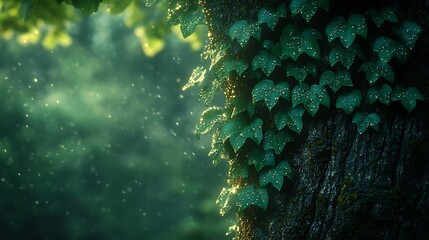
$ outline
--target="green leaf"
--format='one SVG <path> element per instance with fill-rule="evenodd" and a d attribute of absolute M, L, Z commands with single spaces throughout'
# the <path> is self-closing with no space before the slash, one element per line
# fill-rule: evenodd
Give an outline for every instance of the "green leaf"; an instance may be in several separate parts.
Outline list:
<path fill-rule="evenodd" d="M 231 26 L 228 33 L 232 41 L 233 40 L 237 40 L 241 47 L 244 47 L 248 42 L 251 36 L 255 38 L 255 39 L 259 41 L 260 40 L 261 32 L 259 25 L 255 24 L 249 24 L 247 20 L 240 20 L 242 21 L 238 21 Z"/>
<path fill-rule="evenodd" d="M 195 86 L 196 85 L 200 87 L 205 78 L 206 73 L 206 69 L 205 68 L 200 66 L 194 69 L 188 81 L 188 83 L 181 89 L 184 91 L 191 87 Z"/>
<path fill-rule="evenodd" d="M 367 115 L 365 113 L 361 112 L 357 112 L 354 116 L 352 122 L 356 124 L 359 134 L 363 134 L 369 126 L 370 127 L 377 131 L 379 131 L 379 127 L 380 119 L 379 115 L 375 113 L 371 113 Z"/>
<path fill-rule="evenodd" d="M 229 138 L 231 145 L 236 153 L 244 144 L 248 138 L 253 140 L 258 146 L 261 142 L 263 137 L 262 130 L 263 121 L 258 118 L 254 118 L 249 124 L 241 118 L 234 118 L 225 124 L 221 129 L 220 137 L 224 141 Z"/>
<path fill-rule="evenodd" d="M 365 73 L 366 78 L 370 84 L 371 85 L 373 85 L 378 79 L 382 77 L 387 80 L 393 83 L 395 76 L 394 72 L 392 68 L 388 63 L 381 61 L 373 62 L 369 61 L 364 63 L 363 63 L 361 67 L 358 70 L 358 72 L 362 71 L 366 72 Z"/>
<path fill-rule="evenodd" d="M 251 184 L 244 187 L 238 191 L 236 198 L 237 198 L 236 205 L 238 207 L 239 211 L 242 211 L 246 209 L 252 205 L 254 205 L 266 210 L 266 209 L 268 205 L 268 193 L 266 189 L 264 188 L 255 188 L 255 186 Z"/>
<path fill-rule="evenodd" d="M 398 19 L 395 13 L 395 8 L 391 7 L 392 6 L 388 6 L 378 11 L 377 11 L 374 9 L 369 9 L 366 13 L 370 15 L 373 22 L 379 27 L 386 21 L 391 22 L 398 22 Z"/>
<path fill-rule="evenodd" d="M 361 57 L 359 58 L 364 59 L 364 54 L 363 52 L 357 44 L 354 44 L 348 48 L 346 48 L 340 45 L 335 46 L 330 52 L 329 55 L 329 61 L 331 66 L 333 66 L 337 63 L 339 62 L 345 67 L 349 70 L 354 61 L 356 56 Z"/>
<path fill-rule="evenodd" d="M 339 72 L 335 74 L 334 72 L 330 71 L 325 71 L 325 72 L 321 74 L 319 84 L 322 86 L 329 85 L 329 86 L 335 94 L 342 86 L 347 86 L 352 87 L 353 85 L 351 77 L 351 74 L 347 71 L 339 71 Z"/>
<path fill-rule="evenodd" d="M 392 92 L 392 89 L 389 85 L 385 84 L 384 84 L 380 87 L 373 87 L 369 89 L 367 95 L 368 101 L 370 105 L 374 103 L 377 99 L 378 101 L 385 105 L 388 105 L 390 101 L 390 96 Z"/>
<path fill-rule="evenodd" d="M 302 17 L 308 22 L 312 19 L 316 12 L 318 8 L 322 8 L 328 11 L 329 7 L 329 0 L 293 0 L 290 4 L 290 8 L 292 13 L 292 17 L 296 16 L 297 14 L 301 14 Z"/>
<path fill-rule="evenodd" d="M 359 90 L 355 90 L 352 92 L 340 95 L 337 99 L 336 103 L 336 107 L 344 110 L 347 114 L 351 114 L 353 112 L 354 108 L 360 106 L 361 101 L 362 99 L 362 95 L 360 91 Z"/>
<path fill-rule="evenodd" d="M 222 85 L 224 84 L 226 79 L 224 78 L 210 78 L 206 80 L 210 80 L 211 86 L 206 86 L 202 87 L 199 93 L 199 98 L 202 102 L 203 100 L 205 104 L 208 105 L 212 102 L 217 93 L 221 90 Z"/>
<path fill-rule="evenodd" d="M 217 128 L 214 132 L 212 136 L 211 149 L 208 155 L 212 158 L 213 162 L 213 164 L 215 164 L 219 163 L 221 159 L 227 159 L 227 154 L 226 149 L 224 146 L 224 142 L 220 136 L 220 132 L 221 132 L 219 128 Z"/>
<path fill-rule="evenodd" d="M 308 100 L 308 93 L 310 89 L 309 85 L 306 83 L 302 83 L 297 85 L 296 85 L 292 91 L 292 106 L 294 107 L 301 103 L 301 104 L 305 104 Z"/>
<path fill-rule="evenodd" d="M 277 10 L 278 11 L 275 11 L 271 9 L 266 7 L 262 7 L 260 11 L 258 13 L 258 21 L 259 25 L 266 24 L 267 24 L 270 29 L 274 31 L 274 29 L 280 17 L 286 17 L 286 13 L 285 4 L 281 4 Z"/>
<path fill-rule="evenodd" d="M 211 131 L 213 127 L 226 121 L 227 117 L 226 112 L 224 108 L 216 107 L 211 107 L 209 108 L 208 108 L 203 112 L 199 122 L 196 127 L 196 134 L 197 138 L 200 138 L 200 136 L 206 134 Z"/>
<path fill-rule="evenodd" d="M 276 126 L 278 130 L 279 130 L 283 129 L 286 125 L 291 130 L 299 134 L 301 131 L 303 126 L 302 117 L 305 111 L 303 107 L 302 106 L 298 106 L 296 107 L 291 108 L 287 111 L 283 109 L 282 109 L 277 112 L 274 117 Z"/>
<path fill-rule="evenodd" d="M 248 67 L 248 63 L 243 60 L 239 59 L 233 59 L 230 57 L 226 56 L 221 59 L 212 67 L 212 71 L 214 71 L 217 77 L 222 79 L 225 78 L 229 77 L 230 73 L 234 71 L 239 75 L 242 75 L 244 72 Z"/>
<path fill-rule="evenodd" d="M 349 48 L 354 41 L 357 35 L 359 35 L 366 39 L 367 35 L 367 27 L 365 17 L 357 14 L 352 14 L 349 18 L 347 22 L 344 17 L 336 17 L 332 19 L 329 23 L 326 28 L 326 34 L 328 37 L 328 41 L 331 42 L 335 39 L 339 38 L 344 47 Z"/>
<path fill-rule="evenodd" d="M 236 161 L 235 161 L 230 164 L 229 174 L 231 178 L 248 178 L 249 176 L 248 165 L 244 163 Z"/>
<path fill-rule="evenodd" d="M 263 168 L 266 166 L 274 166 L 275 164 L 275 159 L 273 151 L 269 149 L 270 150 L 262 150 L 258 148 L 253 148 L 249 153 L 247 163 L 248 161 L 248 165 L 252 165 L 253 164 L 258 172 Z"/>
<path fill-rule="evenodd" d="M 373 45 L 373 49 L 375 53 L 377 53 L 378 56 L 381 61 L 386 63 L 390 62 L 391 59 L 394 58 L 403 64 L 407 61 L 410 51 L 406 46 L 395 41 L 388 37 L 379 37 L 374 41 Z"/>
<path fill-rule="evenodd" d="M 304 103 L 304 106 L 308 113 L 309 112 L 311 116 L 314 116 L 318 111 L 320 103 L 328 108 L 330 107 L 330 98 L 325 88 L 322 86 L 314 84 L 310 87 L 310 91 L 308 93 L 308 101 Z"/>
<path fill-rule="evenodd" d="M 103 0 L 102 2 L 107 5 L 108 9 L 109 7 L 109 12 L 112 14 L 118 14 L 122 12 L 129 6 L 132 1 L 133 0 Z"/>
<path fill-rule="evenodd" d="M 279 155 L 281 154 L 287 142 L 294 142 L 294 139 L 292 135 L 289 131 L 280 131 L 276 133 L 273 132 L 269 130 L 265 132 L 263 142 L 263 146 L 264 150 L 268 150 L 273 149 L 276 154 Z"/>
<path fill-rule="evenodd" d="M 415 108 L 417 104 L 417 100 L 419 100 L 423 101 L 424 97 L 417 88 L 413 87 L 409 87 L 406 89 L 399 85 L 396 85 L 393 90 L 391 96 L 391 101 L 401 101 L 402 104 L 407 111 L 410 112 Z"/>
<path fill-rule="evenodd" d="M 313 28 L 309 28 L 305 29 L 301 32 L 298 26 L 293 24 L 289 24 L 283 29 L 280 40 L 280 45 L 282 57 L 284 59 L 290 56 L 295 62 L 302 53 L 305 53 L 312 58 L 319 60 L 320 58 L 320 48 L 316 40 L 322 39 L 321 34 L 317 30 Z"/>
<path fill-rule="evenodd" d="M 181 17 L 180 22 L 180 27 L 183 37 L 186 38 L 192 34 L 195 30 L 197 25 L 202 24 L 204 19 L 204 15 L 203 11 L 201 7 L 197 7 L 195 8 L 190 8 L 186 11 L 184 11 Z"/>
<path fill-rule="evenodd" d="M 262 50 L 255 56 L 254 57 L 252 61 L 252 67 L 254 71 L 257 69 L 261 68 L 264 73 L 268 76 L 273 72 L 276 66 L 280 66 L 281 64 L 281 60 L 277 57 L 264 50 Z"/>
<path fill-rule="evenodd" d="M 403 41 L 406 46 L 410 49 L 414 48 L 415 44 L 418 39 L 419 35 L 422 31 L 422 28 L 417 24 L 413 22 L 409 21 L 405 21 L 400 23 L 398 27 L 394 29 L 394 33 L 399 37 L 399 39 Z"/>
<path fill-rule="evenodd" d="M 306 110 L 313 116 L 317 113 L 320 104 L 322 104 L 329 108 L 330 106 L 330 99 L 328 94 L 326 90 L 323 86 L 317 85 L 312 85 L 311 87 L 305 83 L 297 84 L 292 91 L 292 106 L 294 107 L 299 104 L 303 104 Z"/>
<path fill-rule="evenodd" d="M 72 0 L 72 3 L 75 8 L 79 9 L 84 13 L 89 15 L 90 14 L 97 11 L 99 7 L 101 0 Z"/>
<path fill-rule="evenodd" d="M 283 185 L 284 181 L 284 176 L 289 177 L 287 178 L 292 179 L 292 170 L 289 164 L 285 161 L 281 161 L 276 167 L 262 172 L 260 175 L 259 180 L 259 185 L 262 186 L 267 186 L 270 182 L 273 186 L 273 187 L 280 191 Z"/>
<path fill-rule="evenodd" d="M 281 82 L 276 85 L 275 86 L 273 81 L 268 79 L 265 79 L 255 85 L 252 91 L 252 102 L 255 103 L 261 101 L 263 101 L 267 108 L 271 111 L 278 101 L 280 97 L 285 98 L 283 99 L 289 100 L 290 96 L 289 84 L 286 82 Z"/>
<path fill-rule="evenodd" d="M 317 75 L 317 69 L 315 64 L 311 61 L 307 61 L 303 62 L 293 62 L 286 64 L 286 76 L 289 77 L 293 76 L 296 80 L 299 83 L 303 83 L 305 79 L 306 79 L 308 75 L 312 75 L 314 77 L 318 76 Z"/>

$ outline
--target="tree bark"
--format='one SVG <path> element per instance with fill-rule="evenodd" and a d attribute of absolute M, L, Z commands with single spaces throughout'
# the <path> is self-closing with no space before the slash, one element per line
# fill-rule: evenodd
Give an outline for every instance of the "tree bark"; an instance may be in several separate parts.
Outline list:
<path fill-rule="evenodd" d="M 240 239 L 429 239 L 429 107 L 427 101 L 418 103 L 418 107 L 409 115 L 400 105 L 394 105 L 384 109 L 377 109 L 382 118 L 379 132 L 371 131 L 359 134 L 351 120 L 352 117 L 333 107 L 323 114 L 317 114 L 315 118 L 306 117 L 303 131 L 298 139 L 286 154 L 286 158 L 293 168 L 294 176 L 293 181 L 287 181 L 280 192 L 274 189 L 269 190 L 270 199 L 267 211 L 251 208 L 239 215 L 239 230 L 238 235 Z M 400 19 L 413 21 L 422 26 L 423 31 L 406 68 L 397 74 L 398 81 L 406 82 L 408 78 L 412 78 L 415 84 L 428 100 L 429 89 L 429 2 L 424 0 L 402 1 L 388 1 L 398 7 Z M 220 42 L 227 38 L 228 29 L 234 22 L 242 19 L 255 20 L 260 6 L 277 2 L 273 1 L 242 0 L 238 1 L 214 0 L 204 2 L 213 43 Z M 370 2 L 360 1 L 330 1 L 338 13 L 347 13 L 366 8 Z M 382 0 L 375 4 L 383 4 Z"/>

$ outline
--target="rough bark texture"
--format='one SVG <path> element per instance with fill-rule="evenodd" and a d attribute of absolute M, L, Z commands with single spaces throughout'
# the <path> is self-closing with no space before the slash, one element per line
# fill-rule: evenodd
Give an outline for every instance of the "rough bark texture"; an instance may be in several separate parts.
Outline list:
<path fill-rule="evenodd" d="M 429 108 L 426 99 L 425 103 L 419 102 L 418 106 L 410 115 L 401 107 L 395 106 L 379 111 L 382 121 L 379 132 L 369 131 L 362 135 L 358 134 L 355 126 L 351 122 L 351 117 L 334 109 L 322 116 L 318 114 L 315 119 L 307 118 L 301 137 L 286 157 L 294 168 L 294 179 L 284 184 L 281 193 L 274 190 L 270 192 L 270 202 L 267 212 L 252 207 L 239 217 L 239 239 L 429 239 Z M 428 99 L 429 75 L 429 40 L 429 2 L 424 0 L 412 1 L 389 1 L 400 8 L 400 18 L 411 20 L 421 25 L 424 31 L 405 72 L 399 73 L 396 78 L 412 78 L 417 80 L 416 84 Z M 209 15 L 209 22 L 214 42 L 224 40 L 229 26 L 239 19 L 254 19 L 260 5 L 269 1 L 246 1 L 212 0 L 204 3 Z M 348 1 L 343 1 L 342 6 L 347 13 L 354 10 L 346 8 Z"/>

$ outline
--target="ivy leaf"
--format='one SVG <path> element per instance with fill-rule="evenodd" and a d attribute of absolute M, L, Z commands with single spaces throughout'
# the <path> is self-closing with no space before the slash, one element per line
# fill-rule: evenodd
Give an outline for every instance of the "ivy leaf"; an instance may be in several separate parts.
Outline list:
<path fill-rule="evenodd" d="M 229 173 L 232 178 L 247 178 L 249 177 L 249 173 L 247 164 L 241 162 L 235 161 L 230 165 Z"/>
<path fill-rule="evenodd" d="M 199 122 L 196 127 L 196 134 L 197 138 L 200 138 L 200 136 L 206 134 L 212 130 L 214 126 L 218 124 L 226 121 L 227 119 L 226 113 L 224 108 L 216 107 L 210 107 L 203 112 Z"/>
<path fill-rule="evenodd" d="M 417 24 L 413 22 L 409 21 L 403 21 L 405 22 L 401 22 L 397 28 L 394 28 L 394 32 L 399 38 L 399 39 L 403 41 L 406 46 L 410 49 L 414 48 L 415 44 L 418 39 L 419 35 L 422 31 L 422 28 Z"/>
<path fill-rule="evenodd" d="M 407 61 L 410 51 L 406 46 L 395 41 L 388 37 L 379 37 L 374 41 L 373 45 L 373 49 L 375 53 L 377 53 L 378 56 L 381 61 L 386 63 L 390 62 L 391 59 L 394 58 L 403 64 Z"/>
<path fill-rule="evenodd" d="M 329 85 L 329 86 L 335 94 L 342 86 L 347 86 L 352 87 L 353 85 L 351 77 L 351 74 L 347 71 L 339 71 L 339 72 L 335 74 L 334 72 L 330 71 L 325 71 L 325 72 L 321 74 L 319 84 L 322 86 Z"/>
<path fill-rule="evenodd" d="M 309 112 L 311 116 L 314 116 L 318 111 L 320 103 L 328 108 L 330 107 L 330 98 L 325 88 L 322 86 L 314 84 L 310 88 L 310 90 L 308 94 L 308 100 L 304 105 L 305 109 Z"/>
<path fill-rule="evenodd" d="M 292 91 L 292 106 L 294 107 L 301 103 L 304 104 L 308 101 L 308 93 L 310 90 L 310 88 L 308 84 L 306 83 L 302 83 L 297 85 L 296 85 Z"/>
<path fill-rule="evenodd" d="M 322 8 L 328 11 L 329 7 L 329 0 L 293 0 L 290 4 L 290 8 L 292 13 L 292 17 L 296 16 L 297 14 L 301 14 L 302 17 L 308 22 L 310 21 L 315 14 L 318 8 Z"/>
<path fill-rule="evenodd" d="M 287 111 L 283 109 L 282 109 L 277 112 L 274 117 L 276 126 L 278 130 L 279 130 L 283 129 L 286 125 L 291 130 L 299 134 L 301 131 L 303 126 L 302 117 L 305 111 L 303 107 L 299 106 L 291 108 Z"/>
<path fill-rule="evenodd" d="M 317 75 L 317 70 L 316 66 L 313 62 L 309 61 L 304 61 L 306 62 L 292 62 L 288 64 L 286 64 L 286 76 L 289 77 L 294 77 L 298 83 L 303 83 L 305 79 L 306 79 L 308 75 L 312 75 L 314 77 L 318 76 Z"/>
<path fill-rule="evenodd" d="M 276 154 L 279 155 L 281 154 L 287 142 L 294 142 L 294 139 L 292 135 L 289 131 L 280 131 L 276 133 L 273 132 L 269 130 L 265 132 L 263 142 L 263 146 L 264 150 L 268 150 L 273 149 Z"/>
<path fill-rule="evenodd" d="M 248 68 L 248 62 L 247 64 L 244 60 L 238 59 L 234 59 L 230 57 L 226 56 L 221 59 L 212 67 L 212 71 L 214 71 L 217 77 L 222 79 L 227 78 L 232 71 L 235 71 L 238 75 L 242 75 L 247 68 Z"/>
<path fill-rule="evenodd" d="M 184 11 L 181 17 L 180 22 L 180 27 L 183 37 L 186 38 L 192 34 L 195 30 L 197 25 L 202 24 L 204 19 L 204 15 L 203 11 L 201 7 L 198 7 L 194 9 L 190 8 L 186 11 Z"/>
<path fill-rule="evenodd" d="M 248 161 L 248 165 L 252 165 L 253 164 L 258 172 L 263 168 L 266 166 L 274 166 L 275 164 L 275 159 L 273 151 L 269 149 L 270 150 L 262 150 L 258 148 L 253 148 L 249 153 L 247 163 Z"/>
<path fill-rule="evenodd" d="M 417 104 L 417 100 L 419 100 L 423 101 L 424 97 L 417 88 L 413 87 L 409 87 L 406 89 L 400 85 L 396 85 L 393 90 L 391 96 L 391 101 L 401 101 L 402 104 L 407 111 L 410 112 L 415 108 Z"/>
<path fill-rule="evenodd" d="M 329 23 L 326 28 L 326 34 L 328 37 L 328 41 L 331 42 L 335 39 L 339 38 L 344 47 L 349 48 L 355 40 L 356 35 L 359 35 L 366 39 L 367 35 L 367 25 L 364 16 L 356 14 L 352 14 L 349 18 L 347 22 L 344 17 L 336 17 L 332 19 Z"/>
<path fill-rule="evenodd" d="M 320 48 L 316 40 L 322 39 L 321 35 L 316 29 L 312 28 L 306 28 L 301 32 L 298 26 L 293 24 L 289 24 L 283 29 L 280 40 L 281 53 L 284 58 L 291 57 L 295 62 L 301 54 L 305 53 L 312 58 L 319 60 L 320 58 Z"/>
<path fill-rule="evenodd" d="M 366 72 L 365 73 L 366 78 L 370 84 L 371 85 L 373 85 L 378 79 L 382 77 L 387 80 L 391 82 L 393 82 L 395 77 L 395 74 L 392 68 L 388 63 L 381 61 L 373 62 L 369 61 L 364 63 L 363 63 L 361 67 L 358 70 L 358 72 L 362 71 Z"/>
<path fill-rule="evenodd" d="M 224 142 L 221 137 L 221 132 L 219 128 L 217 128 L 214 132 L 212 136 L 211 149 L 208 155 L 212 158 L 213 164 L 215 164 L 215 165 L 220 162 L 221 159 L 227 159 L 227 155 L 228 157 L 226 150 L 224 146 Z"/>
<path fill-rule="evenodd" d="M 196 85 L 200 87 L 205 78 L 206 73 L 206 69 L 205 68 L 200 66 L 194 69 L 188 81 L 188 83 L 181 89 L 184 91 L 191 87 L 195 86 Z"/>
<path fill-rule="evenodd" d="M 273 187 L 280 191 L 283 185 L 284 181 L 284 176 L 289 177 L 287 178 L 292 179 L 292 170 L 289 164 L 285 161 L 281 161 L 276 167 L 262 172 L 260 175 L 259 180 L 259 185 L 262 186 L 267 186 L 270 182 L 273 186 Z"/>
<path fill-rule="evenodd" d="M 285 4 L 281 4 L 277 10 L 277 11 L 264 7 L 258 12 L 258 23 L 261 25 L 265 23 L 267 24 L 270 29 L 274 31 L 274 29 L 280 17 L 286 17 L 286 13 Z"/>
<path fill-rule="evenodd" d="M 221 130 L 221 137 L 224 141 L 229 137 L 231 145 L 236 153 L 244 144 L 248 138 L 253 140 L 258 146 L 261 142 L 263 137 L 262 130 L 263 121 L 258 118 L 254 118 L 250 123 L 246 123 L 245 121 L 240 118 L 238 118 L 230 121 L 223 126 Z"/>
<path fill-rule="evenodd" d="M 362 99 L 362 95 L 360 91 L 359 90 L 355 90 L 352 92 L 348 93 L 338 96 L 336 103 L 336 107 L 342 109 L 348 114 L 352 113 L 355 107 L 361 106 L 360 105 Z"/>
<path fill-rule="evenodd" d="M 231 39 L 231 40 L 235 40 L 235 38 L 242 48 L 243 47 L 247 44 L 251 36 L 258 40 L 259 41 L 260 40 L 261 32 L 258 24 L 249 24 L 247 20 L 240 20 L 242 21 L 238 21 L 231 26 L 228 33 Z"/>
<path fill-rule="evenodd" d="M 273 81 L 268 79 L 265 79 L 255 85 L 252 91 L 252 102 L 255 103 L 259 101 L 264 101 L 265 104 L 270 111 L 271 111 L 278 101 L 280 97 L 285 98 L 283 99 L 289 100 L 290 95 L 289 84 L 286 82 L 281 82 L 276 85 L 275 86 Z"/>
<path fill-rule="evenodd" d="M 236 205 L 237 206 L 239 211 L 242 211 L 253 205 L 257 206 L 265 210 L 267 210 L 266 209 L 268 205 L 268 193 L 266 189 L 264 188 L 255 188 L 255 186 L 251 184 L 249 184 L 238 191 L 236 198 L 237 198 Z"/>
<path fill-rule="evenodd" d="M 262 50 L 253 58 L 252 62 L 252 66 L 253 70 L 255 70 L 261 68 L 264 73 L 268 76 L 273 72 L 276 66 L 280 66 L 281 65 L 281 61 L 275 56 L 264 50 Z"/>
<path fill-rule="evenodd" d="M 375 113 L 371 113 L 367 115 L 365 113 L 361 112 L 357 112 L 354 116 L 352 122 L 356 124 L 359 134 L 363 134 L 369 126 L 370 127 L 377 131 L 379 131 L 379 127 L 380 119 L 379 115 Z"/>
<path fill-rule="evenodd" d="M 389 85 L 385 84 L 384 84 L 380 87 L 373 87 L 368 90 L 367 97 L 370 105 L 374 103 L 377 100 L 379 100 L 382 104 L 387 105 L 389 104 L 390 100 L 390 96 L 392 92 L 392 89 Z"/>
<path fill-rule="evenodd" d="M 364 54 L 357 44 L 354 44 L 348 48 L 346 48 L 340 45 L 336 46 L 330 51 L 329 56 L 329 61 L 331 66 L 333 66 L 337 63 L 339 62 L 345 67 L 349 70 L 354 61 L 356 56 L 361 57 L 359 58 L 364 59 Z"/>
<path fill-rule="evenodd" d="M 370 15 L 373 22 L 379 27 L 386 21 L 391 22 L 398 22 L 398 19 L 395 13 L 395 9 L 393 7 L 389 6 L 388 6 L 378 11 L 377 11 L 374 9 L 369 9 L 366 13 Z"/>

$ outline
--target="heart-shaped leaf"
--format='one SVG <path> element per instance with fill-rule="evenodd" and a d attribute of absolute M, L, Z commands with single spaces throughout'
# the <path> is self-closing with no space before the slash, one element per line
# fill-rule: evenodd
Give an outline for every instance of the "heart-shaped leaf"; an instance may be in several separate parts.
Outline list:
<path fill-rule="evenodd" d="M 249 124 L 241 118 L 235 118 L 225 124 L 221 129 L 221 138 L 224 142 L 228 138 L 229 138 L 231 145 L 236 153 L 244 144 L 248 138 L 253 140 L 258 146 L 261 142 L 263 137 L 262 133 L 262 129 L 263 121 L 258 118 L 254 118 Z"/>
<path fill-rule="evenodd" d="M 398 19 L 395 13 L 396 11 L 393 7 L 389 6 L 388 6 L 378 11 L 377 11 L 374 9 L 369 9 L 366 13 L 370 15 L 373 22 L 379 27 L 386 21 L 391 22 L 398 22 Z"/>
<path fill-rule="evenodd" d="M 255 186 L 251 184 L 246 186 L 239 190 L 236 197 L 237 201 L 236 202 L 236 207 L 237 205 L 239 211 L 242 211 L 253 205 L 257 206 L 265 210 L 267 210 L 266 209 L 268 205 L 268 193 L 266 189 L 267 188 L 255 188 Z"/>
<path fill-rule="evenodd" d="M 386 105 L 388 105 L 390 101 L 391 96 L 390 96 L 392 92 L 392 88 L 388 85 L 386 84 L 384 84 L 380 87 L 373 87 L 369 89 L 367 95 L 368 101 L 370 105 L 372 104 L 377 100 L 383 104 Z"/>
<path fill-rule="evenodd" d="M 366 21 L 364 16 L 356 14 L 352 14 L 349 18 L 347 22 L 344 17 L 336 17 L 332 19 L 329 23 L 326 28 L 326 34 L 328 37 L 328 41 L 331 42 L 338 37 L 345 48 L 348 48 L 351 46 L 355 39 L 356 35 L 359 35 L 366 39 L 367 35 L 367 26 Z"/>
<path fill-rule="evenodd" d="M 228 32 L 231 39 L 232 40 L 237 40 L 241 47 L 244 47 L 248 42 L 251 36 L 255 38 L 255 39 L 259 41 L 261 35 L 261 31 L 258 24 L 249 24 L 247 20 L 240 20 L 235 23 L 230 27 L 229 32 Z"/>
<path fill-rule="evenodd" d="M 351 74 L 347 71 L 339 71 L 339 72 L 335 74 L 334 72 L 330 71 L 325 71 L 325 72 L 321 74 L 319 84 L 322 86 L 328 85 L 332 90 L 334 93 L 338 91 L 342 86 L 347 86 L 352 87 L 353 85 L 351 77 Z"/>
<path fill-rule="evenodd" d="M 403 64 L 406 62 L 410 53 L 410 50 L 404 45 L 395 41 L 388 37 L 379 37 L 374 41 L 373 45 L 373 49 L 375 53 L 377 53 L 378 56 L 381 61 L 386 63 L 390 62 L 391 59 L 394 58 Z"/>
<path fill-rule="evenodd" d="M 240 113 L 247 112 L 250 118 L 251 117 L 254 115 L 255 111 L 255 107 L 253 103 L 248 101 L 248 100 L 249 99 L 238 96 L 236 96 L 227 100 L 227 106 L 232 106 L 233 108 L 233 110 L 231 116 L 232 117 L 239 115 Z"/>
<path fill-rule="evenodd" d="M 274 29 L 280 17 L 282 17 L 282 18 L 286 17 L 286 13 L 285 4 L 281 4 L 277 10 L 278 11 L 275 11 L 271 9 L 266 7 L 262 7 L 260 11 L 258 13 L 258 23 L 261 25 L 265 23 L 267 24 L 270 29 L 274 31 Z"/>
<path fill-rule="evenodd" d="M 192 34 L 195 30 L 197 25 L 202 24 L 204 19 L 204 15 L 203 11 L 201 7 L 198 7 L 194 9 L 191 8 L 186 11 L 185 10 L 181 16 L 180 23 L 180 27 L 183 37 L 186 38 Z"/>
<path fill-rule="evenodd" d="M 391 101 L 401 101 L 402 104 L 407 111 L 410 112 L 415 108 L 417 104 L 417 100 L 419 100 L 423 101 L 424 97 L 417 88 L 413 87 L 409 87 L 406 89 L 400 85 L 396 85 L 393 90 L 391 96 Z"/>
<path fill-rule="evenodd" d="M 377 131 L 379 131 L 379 127 L 380 119 L 379 115 L 375 113 L 369 113 L 367 116 L 365 113 L 361 112 L 357 112 L 354 116 L 352 122 L 356 124 L 359 134 L 363 134 L 369 126 L 370 127 Z"/>
<path fill-rule="evenodd" d="M 312 75 L 314 77 L 318 76 L 317 75 L 317 69 L 315 64 L 311 61 L 307 61 L 303 62 L 293 62 L 286 64 L 286 76 L 289 77 L 294 77 L 298 83 L 303 83 L 305 79 L 306 79 L 308 75 Z"/>
<path fill-rule="evenodd" d="M 284 59 L 290 56 L 295 62 L 301 54 L 305 53 L 312 58 L 319 60 L 320 58 L 320 48 L 318 44 L 317 40 L 322 39 L 321 35 L 316 29 L 312 28 L 306 28 L 301 32 L 298 26 L 293 24 L 289 24 L 283 29 L 279 45 L 280 43 L 282 58 Z"/>
<path fill-rule="evenodd" d="M 242 75 L 244 72 L 248 67 L 248 63 L 243 60 L 230 58 L 232 57 L 230 57 L 226 56 L 221 59 L 213 66 L 211 70 L 215 73 L 218 78 L 222 79 L 227 78 L 232 71 L 235 71 L 238 75 Z"/>
<path fill-rule="evenodd" d="M 268 150 L 273 149 L 276 154 L 279 155 L 281 154 L 287 142 L 294 142 L 294 139 L 292 135 L 289 131 L 280 131 L 276 133 L 273 132 L 269 130 L 265 132 L 263 142 L 263 146 L 264 150 Z"/>
<path fill-rule="evenodd" d="M 259 101 L 264 101 L 265 104 L 269 110 L 273 110 L 272 109 L 278 101 L 280 97 L 285 98 L 283 99 L 289 100 L 290 96 L 289 84 L 286 82 L 281 82 L 276 85 L 275 86 L 274 82 L 268 79 L 265 79 L 255 85 L 252 91 L 252 102 L 255 103 Z"/>
<path fill-rule="evenodd" d="M 291 96 L 292 94 L 292 106 L 294 107 L 298 105 L 298 104 L 302 104 L 304 105 L 308 100 L 308 93 L 310 90 L 310 88 L 308 84 L 306 83 L 302 83 L 297 85 L 296 85 L 292 91 Z"/>
<path fill-rule="evenodd" d="M 349 70 L 354 61 L 356 56 L 361 57 L 359 58 L 364 59 L 364 54 L 363 52 L 357 44 L 354 44 L 348 48 L 346 48 L 340 45 L 335 46 L 330 52 L 329 55 L 329 61 L 331 66 L 333 66 L 337 63 L 339 62 L 345 67 Z"/>
<path fill-rule="evenodd" d="M 395 76 L 394 72 L 392 68 L 388 63 L 381 61 L 373 62 L 369 61 L 364 63 L 363 63 L 361 67 L 357 70 L 360 71 L 364 71 L 365 73 L 366 78 L 370 84 L 371 85 L 375 83 L 378 79 L 382 77 L 387 80 L 393 83 Z"/>
<path fill-rule="evenodd" d="M 248 160 L 247 161 L 248 165 L 254 165 L 256 169 L 258 172 L 263 168 L 266 166 L 274 166 L 275 164 L 275 157 L 273 152 L 274 151 L 269 149 L 267 150 L 263 150 L 258 148 L 254 148 L 249 152 L 248 156 Z"/>
<path fill-rule="evenodd" d="M 325 88 L 322 86 L 314 84 L 310 87 L 310 91 L 308 93 L 308 100 L 304 105 L 305 109 L 309 112 L 311 116 L 314 116 L 318 111 L 320 103 L 328 108 L 330 107 L 330 98 Z"/>
<path fill-rule="evenodd" d="M 355 107 L 361 106 L 360 105 L 362 99 L 362 95 L 360 91 L 356 89 L 356 90 L 353 91 L 349 93 L 343 94 L 339 96 L 338 97 L 336 103 L 336 107 L 342 109 L 348 114 L 352 113 Z"/>
<path fill-rule="evenodd" d="M 292 13 L 292 17 L 296 16 L 297 14 L 301 14 L 302 17 L 308 22 L 312 19 L 316 12 L 318 8 L 326 9 L 324 10 L 328 11 L 329 7 L 329 0 L 293 0 L 290 4 L 290 8 Z"/>
<path fill-rule="evenodd" d="M 262 50 L 255 56 L 254 57 L 252 61 L 252 66 L 253 70 L 255 70 L 261 68 L 264 73 L 268 76 L 273 72 L 276 66 L 280 66 L 281 64 L 281 60 L 277 57 L 264 50 Z"/>
<path fill-rule="evenodd" d="M 206 134 L 212 130 L 214 126 L 221 123 L 226 121 L 227 119 L 226 112 L 224 108 L 216 107 L 212 107 L 208 108 L 203 112 L 199 122 L 196 127 L 196 134 L 197 138 L 198 138 L 202 135 Z"/>
<path fill-rule="evenodd" d="M 415 44 L 418 39 L 419 35 L 422 31 L 422 28 L 417 24 L 413 22 L 409 21 L 405 21 L 400 23 L 398 27 L 394 29 L 394 33 L 399 37 L 410 50 L 414 48 Z"/>
<path fill-rule="evenodd" d="M 280 130 L 287 126 L 289 127 L 289 129 L 299 134 L 301 132 L 303 125 L 302 121 L 302 117 L 305 111 L 303 107 L 299 106 L 291 108 L 287 111 L 283 109 L 279 110 L 275 115 L 275 123 L 278 130 Z"/>
<path fill-rule="evenodd" d="M 264 171 L 260 174 L 259 181 L 259 185 L 262 186 L 267 186 L 270 182 L 273 186 L 273 187 L 280 191 L 283 185 L 285 176 L 289 178 L 290 179 L 292 179 L 292 170 L 289 164 L 285 161 L 281 161 L 277 166 L 271 169 Z"/>

